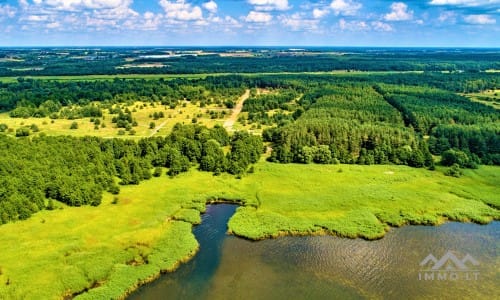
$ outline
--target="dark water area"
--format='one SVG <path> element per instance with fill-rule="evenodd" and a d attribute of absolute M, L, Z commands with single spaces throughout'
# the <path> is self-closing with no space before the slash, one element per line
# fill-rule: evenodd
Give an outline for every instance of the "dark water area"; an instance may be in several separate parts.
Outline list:
<path fill-rule="evenodd" d="M 357 239 L 345 239 L 331 236 L 301 237 L 288 237 L 254 242 L 227 235 L 227 222 L 236 209 L 235 205 L 222 204 L 209 206 L 202 218 L 202 224 L 194 228 L 194 233 L 200 244 L 200 251 L 194 258 L 174 272 L 162 276 L 157 280 L 142 287 L 127 299 L 370 299 L 500 299 L 500 260 L 498 256 L 500 237 L 500 222 L 494 222 L 488 225 L 481 225 L 462 223 L 448 223 L 438 227 L 426 226 L 408 226 L 390 230 L 382 240 L 368 241 Z M 437 260 L 420 265 L 431 254 Z"/>

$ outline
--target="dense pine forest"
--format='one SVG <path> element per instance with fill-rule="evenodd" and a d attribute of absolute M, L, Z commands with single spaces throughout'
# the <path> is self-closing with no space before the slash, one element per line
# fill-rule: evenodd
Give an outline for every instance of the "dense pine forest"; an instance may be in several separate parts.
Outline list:
<path fill-rule="evenodd" d="M 27 218 L 39 209 L 53 209 L 55 200 L 71 206 L 99 205 L 104 191 L 119 194 L 120 185 L 137 184 L 154 176 L 175 176 L 194 167 L 217 175 L 226 172 L 240 177 L 251 170 L 250 165 L 257 162 L 265 150 L 264 141 L 270 152 L 266 160 L 279 163 L 356 164 L 395 164 L 434 170 L 436 163 L 456 168 L 449 174 L 459 176 L 459 168 L 476 168 L 479 164 L 500 165 L 500 113 L 494 108 L 472 101 L 458 94 L 498 88 L 500 77 L 495 73 L 450 73 L 434 72 L 389 74 L 368 73 L 328 75 L 324 74 L 226 75 L 199 78 L 84 80 L 41 80 L 20 77 L 16 81 L 0 83 L 0 109 L 13 118 L 91 118 L 98 128 L 104 109 L 116 114 L 112 121 L 113 126 L 128 128 L 135 122 L 132 112 L 122 110 L 115 105 L 137 101 L 159 103 L 173 110 L 186 101 L 201 107 L 212 104 L 232 109 L 237 98 L 248 88 L 251 92 L 238 119 L 240 125 L 261 129 L 262 136 L 240 131 L 230 135 L 222 126 L 210 127 L 177 124 L 168 136 L 136 140 L 36 135 L 29 135 L 33 128 L 21 128 L 16 131 L 16 138 L 9 134 L 5 124 L 0 124 L 3 134 L 0 138 L 0 223 Z"/>
<path fill-rule="evenodd" d="M 223 127 L 208 128 L 194 125 L 175 127 L 169 136 L 144 139 L 137 142 L 123 139 L 104 139 L 91 137 L 79 138 L 59 136 L 16 139 L 0 135 L 0 224 L 14 220 L 27 218 L 33 213 L 42 209 L 53 209 L 55 199 L 70 206 L 92 205 L 96 206 L 100 204 L 103 190 L 117 195 L 120 190 L 119 185 L 137 184 L 154 176 L 161 176 L 165 168 L 167 176 L 175 176 L 188 170 L 193 165 L 199 166 L 199 170 L 211 172 L 217 175 L 223 172 L 239 175 L 245 172 L 250 164 L 257 162 L 264 148 L 260 137 L 241 132 L 230 137 Z M 229 147 L 227 155 L 222 147 Z"/>

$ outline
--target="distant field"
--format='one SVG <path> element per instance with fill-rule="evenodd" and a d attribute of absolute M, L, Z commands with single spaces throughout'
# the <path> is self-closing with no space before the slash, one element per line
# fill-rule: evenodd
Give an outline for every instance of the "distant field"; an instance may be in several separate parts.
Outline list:
<path fill-rule="evenodd" d="M 494 90 L 490 90 L 484 91 L 480 93 L 474 93 L 466 94 L 464 95 L 473 101 L 479 102 L 483 104 L 491 106 L 497 109 L 500 109 L 500 89 L 496 89 Z"/>
<path fill-rule="evenodd" d="M 133 127 L 135 134 L 131 136 L 127 131 L 124 136 L 117 134 L 121 129 L 111 122 L 114 115 L 110 114 L 106 109 L 100 122 L 105 124 L 105 127 L 99 126 L 99 129 L 95 129 L 94 123 L 90 122 L 90 118 L 71 120 L 66 119 L 34 118 L 11 118 L 8 113 L 0 113 L 0 124 L 5 124 L 13 130 L 9 134 L 14 135 L 16 129 L 34 124 L 41 130 L 34 135 L 42 133 L 49 135 L 96 136 L 108 138 L 115 137 L 137 138 L 148 137 L 154 135 L 167 135 L 176 123 L 187 124 L 191 124 L 193 118 L 196 118 L 198 124 L 212 127 L 217 124 L 222 124 L 225 119 L 213 119 L 207 114 L 207 110 L 212 110 L 221 111 L 222 109 L 214 105 L 210 105 L 206 107 L 202 108 L 187 101 L 180 105 L 176 109 L 171 109 L 158 103 L 153 105 L 138 101 L 131 105 L 121 105 L 124 109 L 128 108 L 132 113 L 133 118 L 137 120 L 139 126 Z M 149 116 L 155 113 L 163 112 L 165 118 L 154 119 Z M 78 129 L 70 129 L 73 122 L 78 124 Z M 151 121 L 155 123 L 155 128 L 151 130 L 150 125 Z M 229 109 L 227 115 L 229 118 Z"/>
<path fill-rule="evenodd" d="M 354 165 L 317 165 L 275 164 L 260 161 L 255 167 L 255 172 L 239 180 L 227 174 L 219 176 L 192 170 L 173 179 L 164 176 L 146 181 L 136 186 L 123 186 L 116 201 L 108 193 L 100 207 L 69 207 L 59 204 L 60 209 L 41 212 L 24 221 L 0 226 L 0 283 L 0 299 L 59 299 L 85 289 L 95 287 L 91 291 L 78 297 L 84 299 L 102 299 L 117 298 L 139 282 L 156 275 L 162 270 L 171 270 L 181 261 L 192 255 L 197 247 L 190 224 L 200 222 L 199 211 L 204 210 L 204 201 L 217 199 L 241 200 L 249 206 L 239 208 L 229 223 L 230 231 L 242 236 L 257 239 L 284 234 L 321 234 L 328 233 L 350 237 L 381 238 L 389 228 L 389 224 L 397 226 L 408 224 L 439 224 L 446 220 L 473 221 L 484 223 L 500 217 L 499 210 L 492 207 L 500 207 L 499 197 L 500 167 L 483 166 L 476 170 L 464 170 L 465 175 L 460 178 L 444 176 L 440 170 L 434 171 L 391 165 L 364 166 Z M 20 252 L 27 259 L 20 259 Z"/>
<path fill-rule="evenodd" d="M 189 74 L 127 74 L 105 75 L 83 75 L 61 76 L 19 76 L 25 78 L 30 78 L 38 80 L 74 81 L 89 80 L 111 80 L 115 78 L 126 79 L 158 79 L 162 78 L 166 79 L 177 78 L 187 78 L 192 79 L 205 78 L 209 76 L 244 75 L 245 76 L 277 75 L 298 75 L 302 74 L 317 75 L 343 75 L 347 74 L 354 75 L 379 74 L 405 74 L 412 73 L 419 74 L 424 72 L 422 71 L 361 71 L 339 70 L 333 70 L 335 71 L 323 72 L 273 72 L 251 73 L 211 73 Z M 8 83 L 17 81 L 17 77 L 0 77 L 0 82 Z"/>
<path fill-rule="evenodd" d="M 218 76 L 229 75 L 226 73 L 216 73 L 212 74 L 128 74 L 106 75 L 88 75 L 66 76 L 25 76 L 22 78 L 31 78 L 39 80 L 51 80 L 66 81 L 89 80 L 111 80 L 115 78 L 128 79 L 158 79 L 163 78 L 167 79 L 172 78 L 204 78 L 208 76 Z M 5 82 L 5 83 L 17 81 L 17 77 L 0 77 L 0 82 Z"/>

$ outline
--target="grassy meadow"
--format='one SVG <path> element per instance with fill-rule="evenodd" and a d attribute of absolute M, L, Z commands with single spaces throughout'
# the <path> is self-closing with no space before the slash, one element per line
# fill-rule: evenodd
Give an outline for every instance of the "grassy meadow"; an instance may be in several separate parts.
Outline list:
<path fill-rule="evenodd" d="M 95 136 L 108 138 L 117 137 L 137 138 L 148 137 L 154 135 L 165 135 L 169 134 L 176 123 L 187 124 L 191 124 L 193 118 L 197 118 L 197 124 L 204 125 L 211 127 L 217 124 L 223 125 L 224 119 L 212 119 L 207 112 L 208 110 L 220 111 L 227 110 L 227 118 L 230 114 L 230 110 L 221 108 L 215 105 L 209 105 L 202 108 L 188 101 L 183 101 L 182 104 L 173 109 L 158 102 L 153 104 L 137 101 L 130 105 L 124 104 L 120 105 L 123 109 L 128 108 L 132 113 L 132 117 L 137 120 L 138 126 L 131 128 L 135 131 L 135 135 L 131 135 L 127 131 L 123 136 L 118 133 L 124 128 L 118 128 L 112 122 L 113 115 L 106 109 L 103 110 L 103 118 L 100 118 L 101 124 L 96 130 L 94 123 L 89 120 L 92 118 L 84 118 L 72 120 L 65 119 L 35 118 L 11 118 L 7 112 L 0 113 L 0 124 L 6 124 L 10 130 L 10 135 L 15 135 L 15 131 L 19 128 L 24 127 L 29 127 L 34 124 L 38 127 L 39 132 L 33 132 L 32 135 L 43 133 L 49 135 Z M 150 116 L 155 113 L 163 112 L 165 118 L 160 118 L 155 120 Z M 77 129 L 71 129 L 71 125 L 75 122 L 79 125 Z M 151 121 L 155 123 L 155 128 L 151 130 L 150 125 Z"/>
<path fill-rule="evenodd" d="M 39 212 L 27 220 L 0 226 L 0 299 L 59 299 L 69 295 L 76 295 L 78 299 L 101 299 L 118 298 L 139 284 L 156 276 L 162 271 L 172 270 L 182 261 L 186 260 L 196 252 L 198 245 L 192 233 L 192 225 L 200 222 L 199 212 L 204 211 L 206 201 L 230 200 L 244 203 L 229 222 L 229 230 L 237 235 L 251 239 L 259 239 L 287 234 L 334 234 L 351 238 L 358 237 L 369 239 L 381 238 L 390 227 L 408 224 L 438 224 L 447 220 L 468 221 L 483 223 L 499 218 L 500 168 L 483 166 L 476 170 L 464 170 L 465 175 L 460 178 L 443 176 L 442 170 L 432 171 L 392 165 L 363 166 L 355 165 L 315 165 L 273 164 L 262 161 L 255 166 L 255 173 L 239 179 L 227 174 L 219 176 L 193 170 L 172 179 L 166 176 L 151 179 L 136 186 L 123 186 L 118 197 L 107 194 L 100 207 L 69 207 L 59 204 L 56 210 Z M 89 288 L 89 292 L 78 295 Z"/>
<path fill-rule="evenodd" d="M 463 95 L 474 101 L 490 106 L 494 107 L 496 109 L 500 109 L 500 89 L 495 89 L 493 90 L 488 90 L 478 93 L 473 93 Z"/>

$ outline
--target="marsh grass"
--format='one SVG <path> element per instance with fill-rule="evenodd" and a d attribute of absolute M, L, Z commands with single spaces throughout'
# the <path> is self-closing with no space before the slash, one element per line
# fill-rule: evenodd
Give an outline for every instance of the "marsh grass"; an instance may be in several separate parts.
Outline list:
<path fill-rule="evenodd" d="M 383 165 L 375 166 L 341 165 L 285 165 L 260 162 L 254 166 L 255 172 L 237 179 L 227 174 L 218 176 L 194 170 L 171 179 L 167 176 L 155 177 L 136 186 L 122 186 L 117 204 L 112 204 L 114 195 L 107 194 L 99 207 L 68 207 L 60 203 L 54 203 L 59 209 L 37 213 L 27 220 L 0 226 L 0 299 L 58 299 L 72 295 L 79 299 L 108 299 L 121 297 L 138 285 L 154 278 L 162 272 L 174 270 L 179 263 L 192 257 L 199 248 L 192 232 L 192 226 L 200 221 L 200 212 L 205 210 L 205 202 L 236 201 L 243 203 L 229 222 L 229 230 L 235 234 L 250 239 L 259 239 L 287 234 L 307 235 L 312 234 L 332 234 L 344 237 L 373 239 L 381 238 L 390 227 L 408 224 L 439 224 L 447 220 L 468 221 L 483 223 L 499 218 L 500 168 L 483 166 L 476 170 L 466 170 L 461 178 L 445 177 L 442 170 L 431 171 L 400 166 Z"/>

